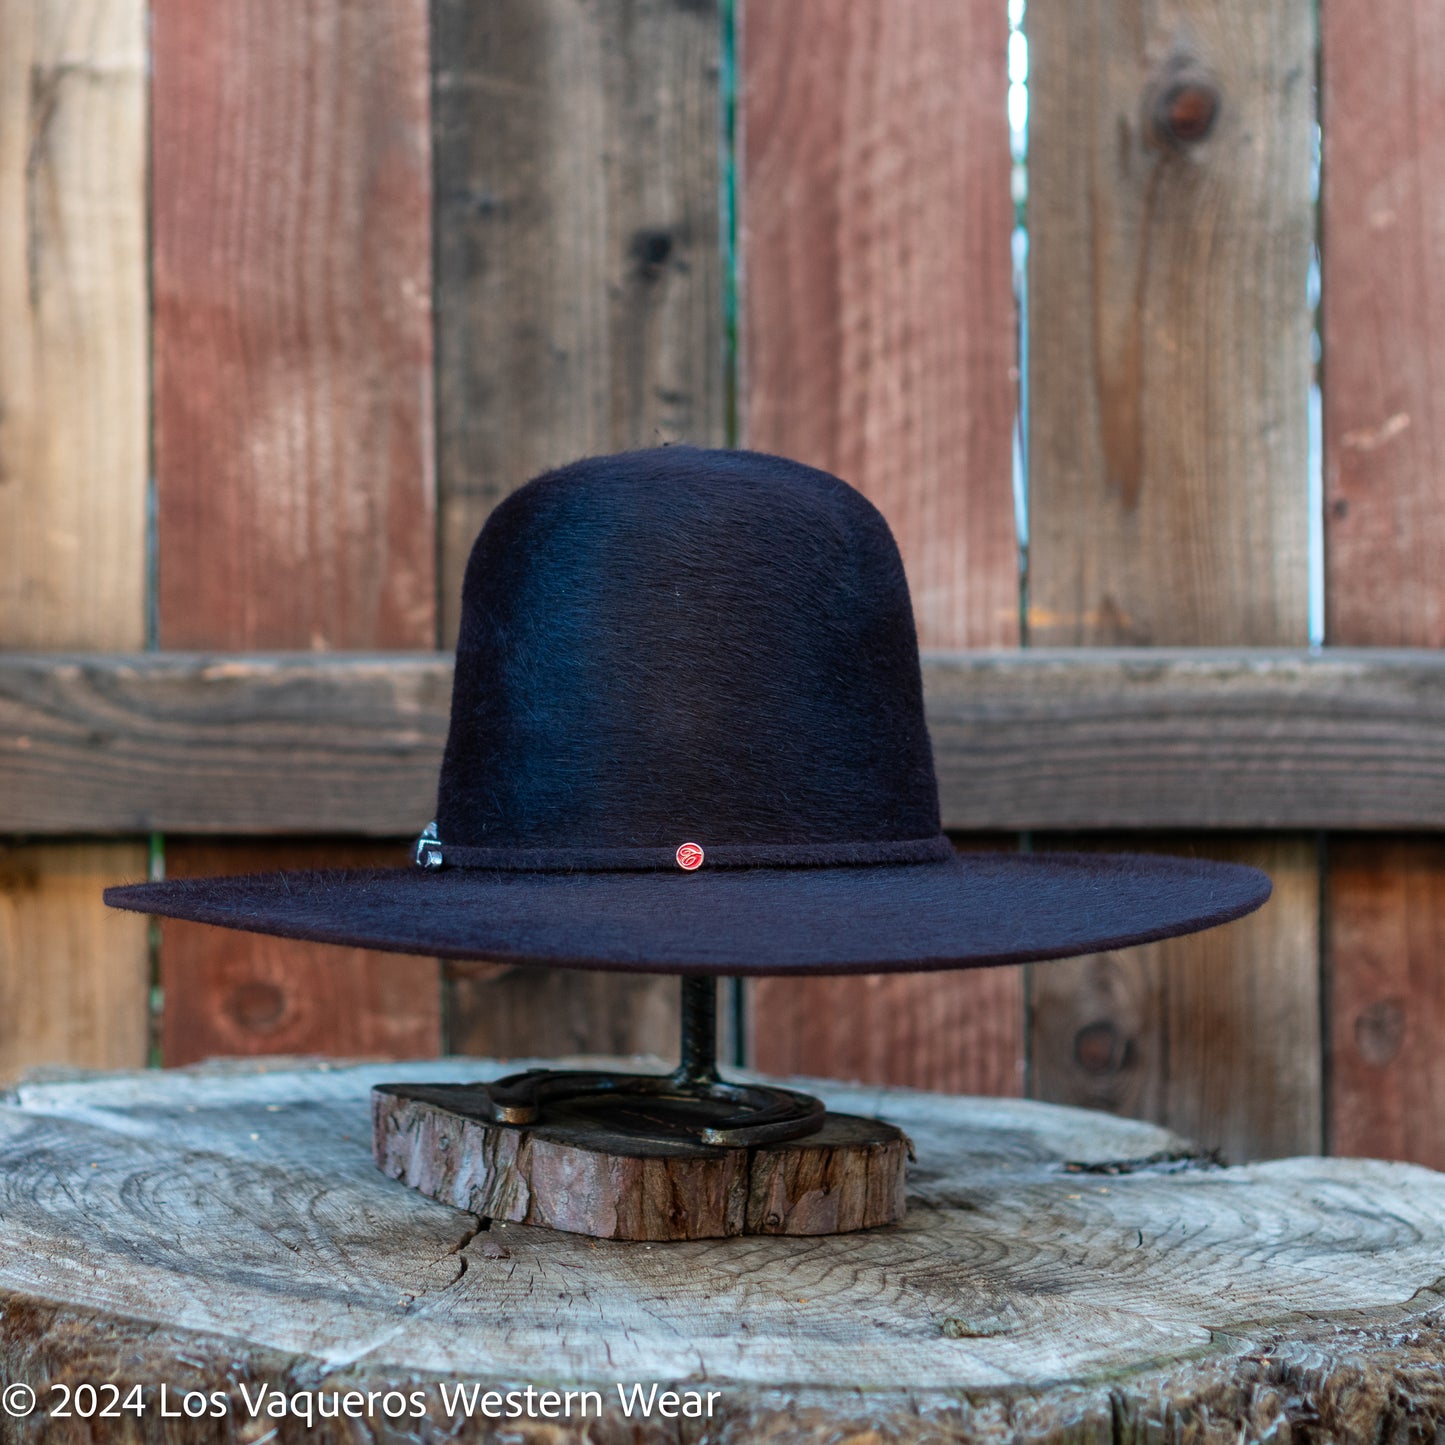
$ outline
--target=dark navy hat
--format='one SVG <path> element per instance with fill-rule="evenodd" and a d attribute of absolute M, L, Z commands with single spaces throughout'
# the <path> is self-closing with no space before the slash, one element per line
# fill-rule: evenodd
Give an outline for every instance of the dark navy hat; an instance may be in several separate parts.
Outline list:
<path fill-rule="evenodd" d="M 749 974 L 958 968 L 1075 955 L 1186 933 L 1245 915 L 1269 897 L 1267 877 L 1243 865 L 1143 855 L 956 854 L 942 833 L 911 607 L 898 550 L 880 513 L 838 478 L 776 456 L 673 447 L 582 461 L 534 480 L 499 505 L 476 542 L 466 573 L 449 734 L 433 822 L 420 837 L 412 867 L 172 880 L 108 889 L 105 901 L 119 907 L 279 935 L 425 955 L 656 972 Z"/>

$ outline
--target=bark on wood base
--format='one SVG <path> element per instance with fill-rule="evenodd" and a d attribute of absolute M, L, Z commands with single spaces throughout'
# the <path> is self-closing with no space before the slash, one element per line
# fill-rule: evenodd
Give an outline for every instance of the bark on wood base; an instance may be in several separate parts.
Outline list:
<path fill-rule="evenodd" d="M 620 1130 L 609 1098 L 548 1106 L 542 1123 L 521 1127 L 493 1123 L 485 1118 L 486 1097 L 466 1085 L 379 1085 L 372 1093 L 374 1157 L 380 1170 L 426 1195 L 492 1220 L 541 1226 L 605 1239 L 655 1241 L 721 1238 L 746 1234 L 821 1235 L 851 1232 L 895 1222 L 903 1217 L 908 1139 L 900 1130 L 879 1120 L 830 1113 L 820 1131 L 797 1140 L 751 1149 L 714 1147 L 683 1139 L 646 1139 Z"/>

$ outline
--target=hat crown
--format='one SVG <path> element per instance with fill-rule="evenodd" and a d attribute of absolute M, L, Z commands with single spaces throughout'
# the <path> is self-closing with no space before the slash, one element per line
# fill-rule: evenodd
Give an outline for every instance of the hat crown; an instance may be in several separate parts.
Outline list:
<path fill-rule="evenodd" d="M 534 480 L 499 504 L 476 541 L 466 571 L 449 735 L 439 783 L 438 830 L 445 843 L 490 849 L 676 848 L 679 844 L 809 846 L 937 837 L 940 819 L 910 600 L 899 554 L 883 517 L 860 493 L 825 472 L 762 454 L 670 447 L 578 462 Z"/>

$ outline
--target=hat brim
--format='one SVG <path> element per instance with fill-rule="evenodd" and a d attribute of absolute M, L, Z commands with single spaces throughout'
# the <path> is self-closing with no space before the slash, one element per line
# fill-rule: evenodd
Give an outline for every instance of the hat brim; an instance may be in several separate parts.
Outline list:
<path fill-rule="evenodd" d="M 1080 955 L 1186 934 L 1241 917 L 1264 904 L 1272 888 L 1265 873 L 1244 865 L 1157 855 L 964 853 L 943 862 L 869 867 L 722 869 L 676 872 L 512 872 L 413 868 L 292 872 L 143 883 L 105 890 L 105 902 L 120 908 L 279 936 L 419 955 L 617 971 L 714 975 L 842 974 L 978 967 Z"/>

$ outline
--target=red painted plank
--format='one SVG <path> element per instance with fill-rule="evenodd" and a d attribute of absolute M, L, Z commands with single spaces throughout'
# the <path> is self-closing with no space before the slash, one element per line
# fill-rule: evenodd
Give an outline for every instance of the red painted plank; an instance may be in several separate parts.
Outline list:
<path fill-rule="evenodd" d="M 901 545 L 924 647 L 1011 646 L 1018 642 L 1018 575 L 1010 480 L 1015 393 L 1005 7 L 988 0 L 905 0 L 884 8 L 867 0 L 797 0 L 787 7 L 755 1 L 744 8 L 741 40 L 744 413 L 746 444 L 827 468 L 862 489 L 882 509 Z M 1022 1085 L 1022 987 L 1017 969 L 989 973 L 817 981 L 763 980 L 753 985 L 750 1030 L 758 1066 L 970 1091 L 1017 1093 Z"/>
<path fill-rule="evenodd" d="M 869 0 L 797 0 L 789 7 L 753 2 L 745 8 L 742 38 L 745 436 L 751 446 L 776 450 L 839 474 L 879 504 L 901 544 L 923 647 L 998 647 L 1018 642 L 1018 576 L 1011 487 L 1016 345 L 1010 250 L 1012 211 L 1006 103 L 1006 13 L 990 0 L 903 0 L 885 9 Z"/>
<path fill-rule="evenodd" d="M 154 70 L 152 112 L 156 468 L 159 512 L 159 641 L 164 648 L 431 647 L 435 631 L 429 275 L 430 222 L 425 0 L 158 0 L 153 7 Z"/>
<path fill-rule="evenodd" d="M 1324 162 L 1322 198 L 1327 641 L 1343 645 L 1445 647 L 1445 400 L 1438 381 L 1445 356 L 1445 11 L 1432 0 L 1386 0 L 1368 9 L 1328 0 L 1322 7 Z M 1325 902 L 1333 1057 L 1328 1122 L 1331 1149 L 1445 1165 L 1445 977 L 1437 963 L 1445 927 L 1445 853 L 1434 839 L 1384 838 L 1332 842 Z"/>
<path fill-rule="evenodd" d="M 225 1055 L 328 1053 L 346 1057 L 414 1058 L 439 1052 L 441 992 L 437 963 L 426 958 L 295 942 L 168 919 L 162 925 L 162 1057 L 169 1066 Z M 405 860 L 405 850 L 397 845 L 360 844 L 304 845 L 196 843 L 168 850 L 168 869 L 173 876 L 255 872 L 281 867 L 348 866 L 394 866 Z"/>
<path fill-rule="evenodd" d="M 435 641 L 427 24 L 425 0 L 157 0 L 153 7 L 152 182 L 159 643 L 172 648 L 430 648 Z M 168 927 L 163 949 L 167 1062 L 252 1046 L 303 1051 L 434 1052 L 441 1036 L 435 1010 L 417 1012 L 383 977 L 383 964 L 314 947 Z M 235 998 L 285 985 L 284 1025 L 252 1031 L 236 1025 Z M 178 843 L 167 850 L 170 872 L 193 874 L 217 863 L 215 851 Z M 409 979 L 430 971 L 420 994 L 435 993 L 436 965 L 411 962 Z M 248 851 L 247 866 L 262 866 L 279 854 Z"/>
<path fill-rule="evenodd" d="M 1332 1152 L 1406 1160 L 1445 1169 L 1445 1071 L 1440 1060 L 1445 1031 L 1445 992 L 1439 963 L 1445 952 L 1445 845 L 1435 839 L 1406 838 L 1379 840 L 1348 838 L 1331 843 L 1327 916 L 1330 947 L 1332 1067 L 1328 1141 Z"/>

